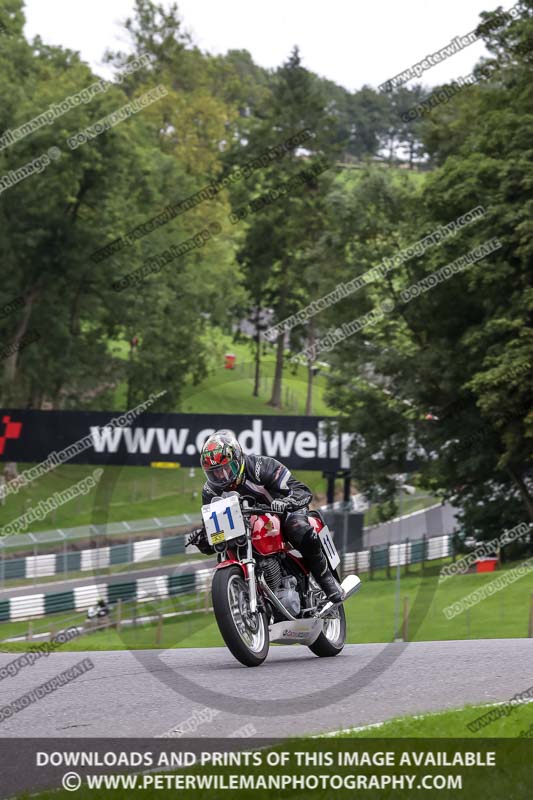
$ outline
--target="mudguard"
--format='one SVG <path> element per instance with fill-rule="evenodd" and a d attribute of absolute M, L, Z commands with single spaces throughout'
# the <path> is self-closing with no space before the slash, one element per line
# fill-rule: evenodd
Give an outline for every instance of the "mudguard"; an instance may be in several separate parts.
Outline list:
<path fill-rule="evenodd" d="M 248 573 L 247 566 L 240 561 L 234 558 L 230 558 L 223 561 L 219 563 L 215 566 L 215 570 L 227 568 L 236 565 L 240 567 L 243 573 L 244 578 L 247 579 L 248 577 Z"/>

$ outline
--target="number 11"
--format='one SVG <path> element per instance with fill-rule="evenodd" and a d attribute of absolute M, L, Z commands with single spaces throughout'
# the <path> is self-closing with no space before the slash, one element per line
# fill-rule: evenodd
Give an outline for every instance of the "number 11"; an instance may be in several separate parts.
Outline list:
<path fill-rule="evenodd" d="M 222 514 L 227 515 L 230 528 L 232 530 L 235 528 L 234 523 L 230 508 L 228 505 Z M 210 517 L 213 521 L 217 533 L 220 532 L 220 528 L 216 511 L 213 511 Z"/>

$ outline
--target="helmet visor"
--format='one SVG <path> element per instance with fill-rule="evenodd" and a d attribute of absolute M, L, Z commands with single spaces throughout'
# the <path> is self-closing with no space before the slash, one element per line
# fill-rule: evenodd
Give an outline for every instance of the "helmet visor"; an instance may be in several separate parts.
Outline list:
<path fill-rule="evenodd" d="M 226 464 L 209 467 L 204 470 L 208 480 L 213 486 L 220 488 L 226 487 L 232 484 L 239 474 L 239 464 L 237 460 L 233 459 Z"/>

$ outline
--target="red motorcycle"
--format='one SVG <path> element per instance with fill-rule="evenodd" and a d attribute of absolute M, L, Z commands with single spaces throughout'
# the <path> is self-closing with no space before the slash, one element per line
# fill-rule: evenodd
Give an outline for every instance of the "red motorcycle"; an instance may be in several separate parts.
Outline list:
<path fill-rule="evenodd" d="M 217 623 L 225 643 L 236 659 L 246 666 L 258 666 L 267 658 L 270 642 L 306 645 L 318 657 L 332 657 L 343 651 L 346 635 L 346 621 L 343 602 L 359 589 L 362 582 L 356 575 L 348 575 L 341 584 L 345 594 L 344 601 L 336 604 L 327 601 L 324 593 L 304 565 L 300 554 L 283 538 L 279 515 L 272 513 L 270 507 L 250 504 L 250 499 L 232 492 L 201 507 L 208 540 L 218 554 L 218 561 L 212 583 L 212 603 Z M 330 566 L 337 580 L 340 559 L 324 519 L 319 511 L 310 511 L 309 521 L 317 533 Z"/>

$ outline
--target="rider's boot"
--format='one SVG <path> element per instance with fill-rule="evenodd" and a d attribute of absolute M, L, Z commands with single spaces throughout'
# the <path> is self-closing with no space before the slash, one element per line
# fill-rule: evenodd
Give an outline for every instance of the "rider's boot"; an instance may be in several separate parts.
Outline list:
<path fill-rule="evenodd" d="M 314 534 L 304 556 L 304 559 L 313 576 L 326 595 L 327 600 L 336 603 L 342 602 L 344 598 L 344 591 L 334 576 L 331 571 L 324 553 L 323 553 L 318 536 Z"/>

